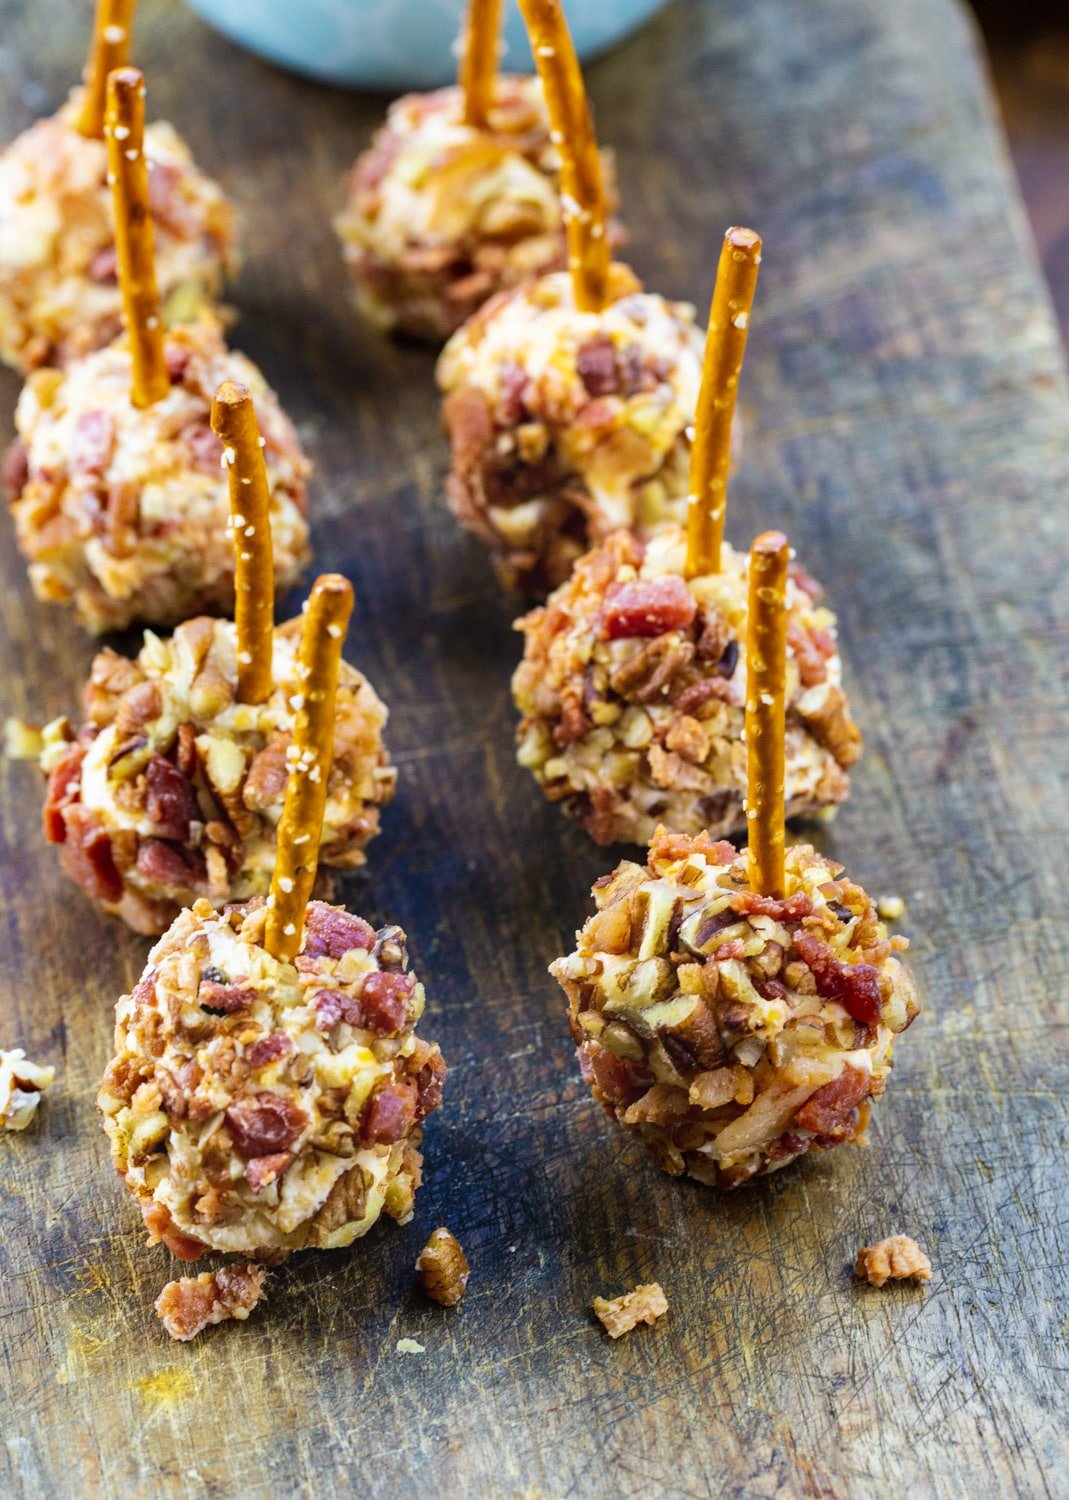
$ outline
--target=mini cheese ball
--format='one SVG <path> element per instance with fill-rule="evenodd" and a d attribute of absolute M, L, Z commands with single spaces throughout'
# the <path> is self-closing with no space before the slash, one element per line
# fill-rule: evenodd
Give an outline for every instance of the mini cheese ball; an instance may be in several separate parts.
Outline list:
<path fill-rule="evenodd" d="M 896 955 L 906 940 L 888 937 L 869 895 L 843 875 L 842 867 L 803 844 L 786 850 L 784 895 L 777 898 L 754 893 L 749 887 L 747 858 L 728 843 L 657 830 L 645 866 L 626 860 L 593 887 L 597 911 L 578 935 L 576 951 L 551 965 L 568 998 L 569 1021 L 584 1077 L 609 1117 L 644 1141 L 662 1170 L 726 1189 L 786 1165 L 800 1156 L 863 1140 L 872 1101 L 885 1090 L 895 1037 L 913 1022 L 920 1007 L 911 974 Z"/>
<path fill-rule="evenodd" d="M 310 468 L 294 429 L 258 369 L 243 355 L 227 348 L 218 322 L 206 315 L 196 323 L 168 331 L 163 344 L 167 386 L 161 398 L 142 408 L 132 404 L 133 352 L 127 336 L 58 370 L 31 373 L 16 409 L 17 440 L 4 463 L 17 539 L 28 562 L 31 584 L 39 600 L 72 606 L 82 624 L 94 634 L 139 623 L 168 626 L 204 611 L 231 610 L 234 596 L 233 553 L 227 529 L 229 506 L 222 445 L 210 429 L 211 396 L 225 379 L 240 381 L 255 394 L 272 492 L 271 520 L 278 589 L 293 585 L 309 555 L 305 484 Z"/>
<path fill-rule="evenodd" d="M 571 275 L 557 272 L 491 300 L 447 345 L 438 364 L 445 427 L 452 447 L 446 497 L 456 518 L 488 545 L 503 583 L 519 592 L 541 596 L 564 582 L 580 555 L 621 527 L 646 537 L 671 520 L 682 521 L 686 512 L 692 427 L 701 378 L 703 337 L 691 307 L 645 291 L 627 268 L 617 264 L 611 271 L 609 300 L 594 311 L 577 308 Z"/>
<path fill-rule="evenodd" d="M 747 680 L 746 624 L 749 558 L 724 544 L 718 573 L 684 578 L 685 533 L 674 525 L 643 546 L 631 533 L 620 532 L 581 559 L 568 582 L 519 622 L 526 646 L 511 687 L 519 712 L 518 761 L 532 773 L 548 798 L 577 820 L 597 842 L 647 844 L 660 823 L 676 834 L 732 836 L 745 832 L 746 754 L 744 727 Z M 842 690 L 835 615 L 819 603 L 819 587 L 799 568 L 787 585 L 788 659 L 786 742 L 787 816 L 812 816 L 840 804 L 849 794 L 849 769 L 861 753 L 861 738 Z"/>
<path fill-rule="evenodd" d="M 0 154 L 0 359 L 24 371 L 44 364 L 63 364 L 113 340 L 120 331 L 122 307 L 104 131 L 104 96 L 107 73 L 127 61 L 133 17 L 133 0 L 99 0 L 84 88 L 76 88 L 56 115 L 37 121 Z M 220 295 L 224 280 L 236 270 L 235 215 L 220 187 L 195 166 L 188 147 L 170 124 L 157 121 L 146 128 L 144 146 L 149 168 L 149 207 L 156 229 L 158 282 L 166 321 L 187 321 Z"/>
<path fill-rule="evenodd" d="M 496 76 L 486 118 L 478 124 L 466 120 L 464 89 L 452 87 L 395 100 L 370 148 L 358 158 L 348 179 L 346 206 L 335 222 L 360 310 L 379 328 L 434 341 L 448 339 L 491 295 L 565 266 L 565 237 L 559 198 L 559 157 L 551 136 L 542 87 L 537 77 Z M 612 164 L 608 157 L 603 161 L 611 210 L 617 205 Z M 613 243 L 620 243 L 623 234 L 613 225 Z"/>
<path fill-rule="evenodd" d="M 106 648 L 94 661 L 84 695 L 85 721 L 76 734 L 63 719 L 47 727 L 42 765 L 49 777 L 43 824 L 47 840 L 58 845 L 64 869 L 94 901 L 141 933 L 160 934 L 182 908 L 201 898 L 216 907 L 268 893 L 301 681 L 299 669 L 300 619 L 290 621 L 274 630 L 270 690 L 261 703 L 239 701 L 237 628 L 229 621 L 199 617 L 183 623 L 168 639 L 149 633 L 133 662 Z M 379 831 L 380 811 L 393 797 L 397 775 L 381 738 L 388 710 L 364 676 L 344 661 L 340 664 L 333 733 L 333 756 L 319 856 L 322 865 L 338 870 L 364 866 L 366 845 Z"/>
<path fill-rule="evenodd" d="M 181 914 L 152 951 L 140 983 L 117 1003 L 114 1049 L 97 1100 L 117 1170 L 140 1206 L 151 1239 L 186 1260 L 214 1250 L 278 1262 L 297 1249 L 344 1247 L 367 1232 L 383 1213 L 403 1223 L 410 1215 L 421 1177 L 421 1123 L 440 1102 L 445 1068 L 439 1049 L 415 1035 L 424 1006 L 424 987 L 408 968 L 405 934 L 395 926 L 378 930 L 341 908 L 314 901 L 306 908 L 302 949 L 291 959 L 278 959 L 265 946 L 266 903 L 260 898 L 218 913 L 204 900 Z"/>

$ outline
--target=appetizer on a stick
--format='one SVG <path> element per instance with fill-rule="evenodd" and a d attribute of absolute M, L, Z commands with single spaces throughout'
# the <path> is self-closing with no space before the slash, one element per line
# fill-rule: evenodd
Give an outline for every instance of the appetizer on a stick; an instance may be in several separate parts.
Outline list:
<path fill-rule="evenodd" d="M 37 121 L 0 154 L 0 359 L 24 371 L 46 364 L 62 364 L 110 342 L 121 332 L 121 302 L 104 130 L 107 73 L 127 64 L 135 0 L 98 0 L 85 82 L 56 115 Z M 235 214 L 219 186 L 196 167 L 185 143 L 170 124 L 156 121 L 145 129 L 144 151 L 148 166 L 148 205 L 155 224 L 161 315 L 166 323 L 192 321 L 201 306 L 215 301 L 236 265 Z"/>
<path fill-rule="evenodd" d="M 133 662 L 106 648 L 93 663 L 84 697 L 85 722 L 76 734 L 64 718 L 46 728 L 42 766 L 49 776 L 44 822 L 46 839 L 58 845 L 65 870 L 97 903 L 141 933 L 161 934 L 184 907 L 202 899 L 214 908 L 266 894 L 275 863 L 277 834 L 296 729 L 305 694 L 299 618 L 274 628 L 269 486 L 253 405 L 247 389 L 227 382 L 216 395 L 211 421 L 226 457 L 237 587 L 236 622 L 200 617 L 184 622 L 169 639 L 149 633 Z M 388 710 L 361 672 L 341 661 L 335 702 L 332 755 L 317 858 L 333 869 L 362 866 L 366 844 L 379 832 L 380 810 L 392 797 L 397 776 L 381 737 Z"/>
<path fill-rule="evenodd" d="M 660 823 L 676 834 L 731 836 L 743 831 L 745 787 L 744 707 L 747 691 L 747 558 L 723 542 L 732 421 L 761 249 L 757 234 L 735 227 L 726 234 L 717 274 L 690 460 L 688 527 L 672 522 L 645 544 L 628 531 L 617 532 L 579 561 L 571 577 L 545 603 L 517 623 L 526 636 L 524 657 L 513 678 L 513 694 L 520 714 L 518 759 L 533 773 L 549 799 L 560 803 L 599 842 L 647 843 Z M 861 740 L 841 688 L 834 615 L 818 603 L 819 587 L 797 567 L 786 584 L 788 657 L 786 780 L 788 815 L 815 814 L 844 800 L 849 790 L 848 768 L 860 754 Z"/>
<path fill-rule="evenodd" d="M 108 147 L 126 335 L 66 366 L 31 373 L 15 413 L 18 436 L 4 463 L 19 545 L 28 560 L 32 588 L 41 600 L 72 605 L 81 622 L 94 633 L 142 622 L 168 626 L 205 610 L 229 610 L 233 602 L 233 562 L 225 525 L 228 509 L 222 445 L 209 426 L 212 396 L 223 380 L 236 379 L 255 395 L 268 466 L 275 565 L 280 589 L 293 583 L 309 553 L 304 493 L 309 467 L 292 426 L 255 365 L 227 348 L 218 323 L 207 314 L 191 325 L 165 330 L 156 280 L 149 174 L 143 147 L 144 88 L 140 72 L 124 68 L 111 73 L 108 86 Z"/>
<path fill-rule="evenodd" d="M 629 269 L 611 262 L 607 195 L 582 78 L 559 0 L 521 0 L 561 158 L 561 194 L 568 246 L 568 270 L 547 275 L 494 298 L 454 335 L 438 360 L 438 380 L 444 395 L 443 417 L 453 453 L 446 494 L 456 518 L 488 545 L 504 583 L 523 592 L 543 595 L 566 580 L 577 557 L 619 527 L 646 534 L 685 510 L 690 435 L 700 379 L 702 341 L 692 308 L 644 291 Z"/>
<path fill-rule="evenodd" d="M 863 1140 L 871 1105 L 887 1085 L 894 1037 L 915 1019 L 920 1005 L 910 972 L 896 955 L 907 940 L 888 936 L 870 897 L 833 862 L 806 845 L 785 849 L 784 748 L 788 613 L 788 545 L 781 533 L 765 533 L 752 546 L 749 571 L 747 727 L 749 853 L 709 837 L 656 831 L 645 866 L 627 860 L 593 886 L 598 910 L 578 935 L 577 951 L 551 965 L 568 998 L 570 1023 L 584 1077 L 610 1117 L 643 1140 L 663 1170 L 728 1189 L 804 1155 Z"/>
<path fill-rule="evenodd" d="M 408 969 L 405 935 L 397 926 L 376 930 L 346 909 L 311 900 L 330 765 L 340 653 L 353 593 L 346 580 L 328 574 L 317 581 L 304 622 L 300 653 L 303 702 L 297 712 L 271 894 L 218 913 L 205 901 L 182 913 L 154 948 L 139 984 L 117 1004 L 114 1052 L 97 1099 L 116 1166 L 142 1211 L 151 1238 L 186 1260 L 212 1249 L 277 1262 L 296 1249 L 342 1247 L 367 1232 L 383 1212 L 402 1222 L 410 1215 L 420 1178 L 421 1123 L 440 1101 L 445 1070 L 440 1051 L 414 1033 L 425 1003 L 422 984 Z"/>
<path fill-rule="evenodd" d="M 539 78 L 503 75 L 497 71 L 501 0 L 470 0 L 463 36 L 458 86 L 397 99 L 369 149 L 359 157 L 347 181 L 347 203 L 335 222 L 360 308 L 378 327 L 436 341 L 446 339 L 494 293 L 564 266 L 566 252 L 559 193 L 560 162 Z M 615 210 L 616 198 L 611 157 L 602 156 L 607 212 Z M 611 219 L 606 229 L 616 242 L 623 236 Z"/>

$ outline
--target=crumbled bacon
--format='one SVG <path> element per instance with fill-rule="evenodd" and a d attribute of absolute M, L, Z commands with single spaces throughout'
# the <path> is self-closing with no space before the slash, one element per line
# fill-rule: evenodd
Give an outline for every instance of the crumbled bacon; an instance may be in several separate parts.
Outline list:
<path fill-rule="evenodd" d="M 316 1018 L 315 1023 L 316 1029 L 325 1034 L 342 1021 L 354 1026 L 360 1023 L 361 1013 L 359 1005 L 355 999 L 343 991 L 335 990 L 319 990 L 313 998 L 312 1003 Z"/>
<path fill-rule="evenodd" d="M 307 1113 L 288 1098 L 264 1090 L 253 1096 L 240 1098 L 224 1112 L 237 1153 L 245 1159 L 286 1151 L 300 1135 L 308 1120 Z"/>
<path fill-rule="evenodd" d="M 63 844 L 67 837 L 65 809 L 80 799 L 82 763 L 86 752 L 86 746 L 76 743 L 66 749 L 49 776 L 43 815 L 44 836 L 49 843 Z"/>
<path fill-rule="evenodd" d="M 153 1199 L 141 1201 L 140 1206 L 144 1223 L 149 1235 L 148 1243 L 151 1247 L 162 1242 L 179 1260 L 190 1261 L 197 1260 L 207 1247 L 202 1242 L 171 1228 L 172 1221 L 170 1211 L 162 1204 Z"/>
<path fill-rule="evenodd" d="M 694 598 L 683 579 L 675 575 L 667 575 L 656 579 L 627 581 L 611 585 L 606 595 L 601 618 L 601 637 L 608 640 L 636 637 L 654 637 L 673 630 L 685 629 L 693 620 L 696 608 Z"/>
<path fill-rule="evenodd" d="M 98 477 L 106 470 L 114 448 L 116 433 L 115 420 L 110 412 L 92 409 L 77 418 L 71 438 L 69 464 L 71 474 Z"/>
<path fill-rule="evenodd" d="M 117 902 L 122 896 L 122 880 L 115 863 L 110 836 L 78 804 L 68 806 L 65 816 L 66 836 L 64 854 L 64 864 L 72 878 L 95 899 L 106 902 Z"/>
<path fill-rule="evenodd" d="M 841 1138 L 849 1129 L 855 1108 L 869 1095 L 871 1081 L 870 1074 L 847 1064 L 838 1078 L 816 1090 L 795 1113 L 795 1124 L 800 1128 L 808 1130 L 821 1137 Z"/>
<path fill-rule="evenodd" d="M 410 973 L 386 973 L 373 971 L 367 975 L 360 996 L 360 1006 L 363 1013 L 362 1025 L 377 1034 L 387 1035 L 398 1030 L 404 1025 L 408 1010 L 408 1003 L 415 989 L 415 976 Z"/>
<path fill-rule="evenodd" d="M 259 1193 L 279 1179 L 296 1158 L 292 1150 L 250 1159 L 246 1164 L 245 1176 L 253 1192 Z"/>
<path fill-rule="evenodd" d="M 233 1014 L 246 1009 L 255 1001 L 257 994 L 255 989 L 233 985 L 227 985 L 210 979 L 203 981 L 200 985 L 196 1001 L 202 1008 L 227 1014 Z"/>
<path fill-rule="evenodd" d="M 172 385 L 180 383 L 183 379 L 193 356 L 190 350 L 174 344 L 169 343 L 165 346 L 164 357 L 168 375 Z"/>
<path fill-rule="evenodd" d="M 244 1320 L 264 1297 L 265 1268 L 242 1262 L 194 1277 L 183 1278 L 166 1284 L 156 1301 L 155 1309 L 166 1331 L 174 1340 L 189 1341 L 205 1328 L 230 1319 Z"/>
<path fill-rule="evenodd" d="M 787 640 L 789 648 L 797 663 L 802 687 L 807 688 L 825 681 L 827 674 L 827 658 L 834 653 L 834 640 L 825 632 L 810 631 L 797 620 L 790 619 L 787 626 Z M 826 644 L 830 645 L 831 651 L 821 649 Z"/>
<path fill-rule="evenodd" d="M 438 1049 L 430 1046 L 417 1037 L 413 1060 L 420 1063 L 415 1078 L 417 1097 L 416 1119 L 421 1121 L 441 1104 L 447 1070 L 445 1061 Z M 419 1055 L 422 1050 L 422 1061 Z"/>
<path fill-rule="evenodd" d="M 661 825 L 655 831 L 649 847 L 649 860 L 651 865 L 661 862 L 673 862 L 686 859 L 693 855 L 702 855 L 709 865 L 730 865 L 737 857 L 737 851 L 727 840 L 713 841 L 705 830 L 694 837 L 672 833 Z"/>
<path fill-rule="evenodd" d="M 793 948 L 813 973 L 818 993 L 841 1004 L 853 1020 L 863 1025 L 876 1025 L 880 1020 L 882 1008 L 878 971 L 869 964 L 845 964 L 837 958 L 829 945 L 804 927 L 793 935 Z"/>
<path fill-rule="evenodd" d="M 193 467 L 211 474 L 217 473 L 220 469 L 223 452 L 223 444 L 206 422 L 198 422 L 187 428 L 181 436 L 188 447 L 193 461 Z"/>
<path fill-rule="evenodd" d="M 0 471 L 0 477 L 12 500 L 18 499 L 29 478 L 28 445 L 21 439 L 15 439 L 7 448 Z"/>
<path fill-rule="evenodd" d="M 117 249 L 115 245 L 109 245 L 103 247 L 95 252 L 88 265 L 87 272 L 89 279 L 99 284 L 114 282 L 117 277 L 117 268 L 118 262 Z"/>
<path fill-rule="evenodd" d="M 577 371 L 588 394 L 593 397 L 609 396 L 619 390 L 619 380 L 616 368 L 614 342 L 608 334 L 601 333 L 591 336 L 580 345 L 577 354 Z"/>
<path fill-rule="evenodd" d="M 372 950 L 375 940 L 375 930 L 359 917 L 340 908 L 333 907 L 323 902 L 313 901 L 309 906 L 306 918 L 306 939 L 304 952 L 306 957 L 325 957 L 339 959 L 354 949 Z"/>
<path fill-rule="evenodd" d="M 746 890 L 732 897 L 730 904 L 735 913 L 748 916 L 766 916 L 779 923 L 798 922 L 812 913 L 812 901 L 804 891 L 799 891 L 786 898 L 777 898 Z"/>
<path fill-rule="evenodd" d="M 146 808 L 147 816 L 156 827 L 161 838 L 181 843 L 188 841 L 191 821 L 198 816 L 198 805 L 192 785 L 172 763 L 159 754 L 152 754 L 145 771 L 147 789 Z"/>
<path fill-rule="evenodd" d="M 255 1070 L 262 1068 L 290 1053 L 294 1047 L 290 1038 L 286 1033 L 274 1032 L 256 1042 L 250 1051 L 247 1059 L 250 1069 Z"/>
<path fill-rule="evenodd" d="M 636 1081 L 627 1062 L 596 1043 L 588 1043 L 579 1049 L 580 1064 L 587 1063 L 594 1082 L 601 1093 L 610 1104 L 626 1108 L 639 1097 L 643 1090 L 642 1084 Z"/>
<path fill-rule="evenodd" d="M 147 839 L 140 844 L 136 858 L 137 871 L 148 881 L 157 886 L 173 886 L 185 889 L 198 887 L 205 879 L 204 857 L 193 851 L 181 851 L 169 844 L 157 839 Z"/>
<path fill-rule="evenodd" d="M 409 1132 L 415 1120 L 417 1104 L 417 1092 L 414 1086 L 404 1083 L 382 1086 L 374 1093 L 364 1115 L 361 1131 L 361 1137 L 365 1144 L 391 1145 L 405 1137 Z"/>

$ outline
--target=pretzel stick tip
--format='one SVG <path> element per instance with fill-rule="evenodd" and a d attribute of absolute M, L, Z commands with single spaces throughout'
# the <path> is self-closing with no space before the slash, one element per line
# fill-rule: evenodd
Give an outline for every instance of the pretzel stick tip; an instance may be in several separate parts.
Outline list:
<path fill-rule="evenodd" d="M 493 101 L 494 86 L 498 67 L 498 49 L 501 20 L 501 0 L 469 0 L 463 36 L 459 78 L 464 104 L 464 123 L 476 128 L 485 128 Z"/>
<path fill-rule="evenodd" d="M 91 43 L 83 75 L 84 91 L 76 127 L 83 136 L 100 139 L 104 136 L 107 79 L 111 72 L 126 65 L 129 57 L 135 0 L 97 0 Z"/>
<path fill-rule="evenodd" d="M 118 264 L 118 274 L 132 356 L 133 375 L 131 397 L 134 405 L 142 409 L 164 398 L 171 389 L 164 354 L 164 337 L 155 272 L 153 224 L 149 207 L 148 171 L 143 148 L 145 88 L 140 70 L 122 67 L 108 75 L 105 131 L 108 154 L 108 176 L 112 191 Z"/>
<path fill-rule="evenodd" d="M 601 162 L 581 70 L 560 0 L 519 0 L 539 75 L 543 84 L 553 141 L 561 157 L 561 201 L 568 248 L 568 261 L 577 309 L 583 311 L 601 311 L 608 299 L 611 255 L 607 231 L 607 208 Z"/>
<path fill-rule="evenodd" d="M 710 313 L 691 452 L 690 491 L 687 519 L 686 577 L 691 578 L 719 572 L 731 459 L 731 432 L 762 248 L 761 238 L 752 230 L 734 226 L 726 232 L 720 255 Z"/>
<path fill-rule="evenodd" d="M 789 543 L 780 531 L 763 532 L 752 544 L 750 555 L 746 661 L 745 733 L 747 749 L 747 818 L 749 841 L 749 885 L 755 893 L 778 897 L 784 896 L 785 804 L 785 704 L 786 674 L 786 591 L 789 561 Z"/>
<path fill-rule="evenodd" d="M 299 688 L 296 699 L 293 740 L 288 752 L 288 780 L 277 837 L 276 859 L 268 903 L 264 946 L 277 959 L 293 959 L 302 948 L 305 916 L 315 878 L 333 751 L 336 695 L 342 647 L 353 604 L 352 584 L 338 574 L 321 575 L 312 589 L 305 616 L 297 666 Z"/>
<path fill-rule="evenodd" d="M 241 703 L 256 704 L 266 701 L 273 688 L 274 567 L 270 517 L 270 494 L 263 448 L 253 402 L 247 386 L 228 380 L 219 386 L 212 404 L 211 427 L 224 445 L 223 461 L 228 477 L 231 525 L 235 564 L 235 618 L 237 641 L 237 698 Z"/>

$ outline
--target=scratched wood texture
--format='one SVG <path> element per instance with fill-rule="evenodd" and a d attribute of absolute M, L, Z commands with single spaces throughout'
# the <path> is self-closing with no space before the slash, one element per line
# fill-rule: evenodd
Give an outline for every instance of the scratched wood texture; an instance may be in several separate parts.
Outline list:
<path fill-rule="evenodd" d="M 0 1492 L 30 1496 L 443 1495 L 1031 1496 L 1069 1494 L 1066 1406 L 1066 927 L 1067 379 L 969 22 L 951 0 L 684 1 L 590 75 L 603 137 L 617 147 L 636 267 L 662 290 L 706 302 L 719 234 L 733 220 L 756 224 L 767 241 L 745 389 L 747 445 L 728 520 L 733 540 L 782 524 L 833 589 L 854 703 L 869 740 L 853 800 L 824 841 L 872 889 L 903 894 L 928 1011 L 904 1041 L 868 1152 L 840 1152 L 723 1199 L 664 1177 L 607 1125 L 577 1080 L 557 990 L 544 971 L 586 914 L 589 883 L 612 862 L 541 800 L 512 762 L 510 605 L 440 502 L 444 456 L 427 353 L 382 342 L 348 311 L 330 221 L 340 176 L 379 118 L 383 104 L 295 81 L 235 51 L 170 0 L 145 0 L 138 33 L 153 114 L 172 117 L 242 205 L 247 229 L 236 341 L 261 362 L 300 424 L 317 464 L 313 530 L 319 561 L 354 577 L 359 603 L 350 649 L 388 699 L 401 790 L 349 902 L 407 927 L 431 997 L 425 1024 L 452 1064 L 446 1103 L 427 1131 L 428 1179 L 409 1227 L 384 1224 L 351 1251 L 295 1258 L 254 1320 L 176 1347 L 161 1334 L 150 1304 L 174 1266 L 151 1250 L 109 1167 L 92 1100 L 108 1052 L 111 1002 L 140 973 L 147 945 L 96 915 L 62 878 L 38 831 L 39 788 L 28 766 L 2 768 L 1 1038 L 59 1066 L 55 1091 L 31 1133 L 0 1142 Z M 33 603 L 8 528 L 2 552 L 0 710 L 40 720 L 73 706 L 92 650 L 67 618 Z M 87 4 L 0 0 L 0 123 L 5 138 L 57 103 L 80 62 Z M 857 1244 L 898 1229 L 919 1237 L 936 1264 L 929 1288 L 859 1289 L 849 1272 Z M 411 1267 L 428 1230 L 442 1221 L 462 1238 L 474 1269 L 467 1301 L 450 1313 L 423 1303 Z M 664 1322 L 614 1346 L 589 1319 L 590 1299 L 656 1277 L 672 1301 Z M 0 407 L 5 438 L 17 382 L 2 377 Z"/>

